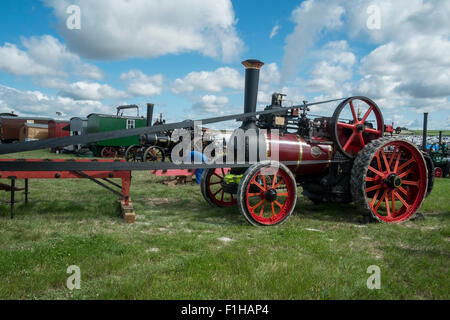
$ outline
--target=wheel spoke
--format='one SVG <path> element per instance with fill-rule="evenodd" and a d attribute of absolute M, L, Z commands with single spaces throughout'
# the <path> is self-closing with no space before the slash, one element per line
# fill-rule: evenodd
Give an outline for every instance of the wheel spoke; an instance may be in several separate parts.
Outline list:
<path fill-rule="evenodd" d="M 262 217 L 264 213 L 264 204 L 261 208 L 260 213 L 260 217 Z"/>
<path fill-rule="evenodd" d="M 373 198 L 372 197 L 371 207 L 373 208 L 374 205 L 377 200 L 378 196 L 380 192 L 380 188 L 379 190 L 377 190 Z"/>
<path fill-rule="evenodd" d="M 370 166 L 369 165 L 368 169 L 373 172 L 379 176 L 382 176 L 383 175 L 382 172 L 381 172 Z"/>
<path fill-rule="evenodd" d="M 413 169 L 411 168 L 406 171 L 398 175 L 400 179 L 401 178 L 406 177 L 407 175 L 411 173 Z"/>
<path fill-rule="evenodd" d="M 395 164 L 393 171 L 395 173 L 399 172 L 398 171 L 398 168 L 401 157 L 401 151 L 399 150 L 397 158 Z"/>
<path fill-rule="evenodd" d="M 214 197 L 222 191 L 223 191 L 223 188 L 220 188 L 217 192 L 213 194 Z"/>
<path fill-rule="evenodd" d="M 376 212 L 386 197 L 388 191 L 386 189 L 383 194 L 379 200 L 379 201 L 375 207 L 374 209 Z"/>
<path fill-rule="evenodd" d="M 214 172 L 213 175 L 217 176 L 219 179 L 223 180 L 223 177 L 218 175 L 218 174 Z"/>
<path fill-rule="evenodd" d="M 377 162 L 378 170 L 382 170 L 381 161 L 380 157 L 379 152 L 377 152 L 376 157 Z"/>
<path fill-rule="evenodd" d="M 359 132 L 358 135 L 362 148 L 363 147 L 365 146 L 364 136 L 363 138 L 362 132 Z"/>
<path fill-rule="evenodd" d="M 376 181 L 376 178 L 374 177 L 366 177 L 365 180 L 367 182 L 372 182 Z"/>
<path fill-rule="evenodd" d="M 370 114 L 373 110 L 373 106 L 370 106 L 370 107 L 366 113 L 361 121 L 363 124 L 365 123 Z"/>
<path fill-rule="evenodd" d="M 274 178 L 272 184 L 272 188 L 275 189 L 275 186 L 277 182 L 277 179 L 278 171 L 274 174 Z"/>
<path fill-rule="evenodd" d="M 263 191 L 266 191 L 266 189 L 262 186 L 254 179 L 252 182 L 252 184 L 254 184 Z"/>
<path fill-rule="evenodd" d="M 393 190 L 391 194 L 392 208 L 392 216 L 395 216 L 395 193 Z"/>
<path fill-rule="evenodd" d="M 402 184 L 406 185 L 410 185 L 414 186 L 419 187 L 419 181 L 412 181 L 404 180 L 403 179 Z"/>
<path fill-rule="evenodd" d="M 350 101 L 350 107 L 354 121 L 356 124 L 359 121 L 357 117 L 357 115 L 355 111 L 354 104 L 353 106 L 353 101 Z"/>
<path fill-rule="evenodd" d="M 389 197 L 387 196 L 385 197 L 386 209 L 388 217 L 392 216 L 391 215 L 389 201 Z"/>
<path fill-rule="evenodd" d="M 282 207 L 284 206 L 277 201 L 274 201 L 275 205 L 276 203 L 280 208 L 284 208 Z"/>
<path fill-rule="evenodd" d="M 276 195 L 281 196 L 287 196 L 290 194 L 286 193 L 279 193 Z"/>
<path fill-rule="evenodd" d="M 284 182 L 283 177 L 278 183 L 277 185 L 272 188 L 275 189 L 276 189 Z M 265 191 L 264 189 L 263 191 Z"/>
<path fill-rule="evenodd" d="M 391 168 L 393 161 L 397 155 L 398 149 L 399 148 L 395 148 L 394 153 L 393 151 L 392 155 L 389 160 L 389 167 Z"/>
<path fill-rule="evenodd" d="M 399 167 L 397 172 L 401 172 L 404 168 L 410 164 L 411 164 L 416 161 L 414 160 L 416 159 L 412 158 L 406 162 Z"/>
<path fill-rule="evenodd" d="M 257 204 L 254 206 L 250 208 L 253 210 L 254 210 L 262 204 L 266 202 L 265 201 L 264 199 L 262 200 Z"/>
<path fill-rule="evenodd" d="M 408 196 L 408 191 L 401 186 L 397 189 L 400 190 L 407 198 Z M 398 193 L 397 194 L 398 196 Z"/>
<path fill-rule="evenodd" d="M 372 187 L 366 188 L 366 192 L 369 192 L 383 188 L 382 187 L 382 185 L 380 184 L 378 185 L 376 185 Z"/>
<path fill-rule="evenodd" d="M 262 175 L 262 177 L 264 189 L 267 189 L 266 179 L 265 175 Z"/>
<path fill-rule="evenodd" d="M 261 197 L 261 193 L 248 193 L 247 196 L 250 197 L 254 197 L 258 196 Z"/>
<path fill-rule="evenodd" d="M 396 194 L 398 198 L 403 204 L 408 210 L 410 206 L 398 193 L 397 193 Z"/>
<path fill-rule="evenodd" d="M 348 150 L 347 149 L 353 141 L 354 138 L 356 134 L 354 131 L 346 143 L 343 148 L 344 150 Z"/>
<path fill-rule="evenodd" d="M 276 216 L 275 211 L 274 204 L 272 201 L 271 205 L 272 211 L 272 217 L 275 217 Z"/>
<path fill-rule="evenodd" d="M 338 122 L 337 125 L 339 127 L 350 129 L 352 129 L 352 131 L 355 127 L 356 126 L 352 124 L 348 124 L 343 122 Z"/>
<path fill-rule="evenodd" d="M 387 172 L 390 173 L 391 173 L 391 172 L 388 161 L 387 160 L 386 155 L 383 149 L 382 152 L 381 150 L 383 160 L 386 167 Z"/>
<path fill-rule="evenodd" d="M 378 136 L 381 136 L 381 131 L 370 128 L 367 128 L 363 131 L 365 132 L 374 134 Z"/>

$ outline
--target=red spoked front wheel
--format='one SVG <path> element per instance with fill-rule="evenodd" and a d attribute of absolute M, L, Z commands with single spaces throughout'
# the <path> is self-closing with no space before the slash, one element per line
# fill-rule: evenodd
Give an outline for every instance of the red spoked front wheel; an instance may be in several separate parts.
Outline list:
<path fill-rule="evenodd" d="M 291 171 L 284 165 L 280 163 L 272 161 L 266 161 L 254 165 L 247 170 L 242 179 L 239 185 L 238 192 L 238 204 L 240 211 L 251 224 L 258 226 L 271 226 L 283 223 L 292 213 L 295 208 L 297 197 L 297 188 L 295 179 Z"/>
<path fill-rule="evenodd" d="M 227 192 L 226 187 L 225 180 L 225 176 L 229 171 L 231 169 L 225 169 L 207 169 L 203 172 L 201 184 L 201 190 L 204 197 L 207 202 L 213 207 L 228 207 L 236 205 L 237 201 L 235 196 L 231 193 Z"/>
<path fill-rule="evenodd" d="M 353 200 L 362 210 L 369 213 L 376 219 L 382 222 L 393 223 L 404 221 L 412 217 L 420 207 L 426 195 L 428 180 L 428 176 L 426 164 L 422 154 L 416 146 L 405 140 L 393 140 L 389 138 L 384 138 L 373 141 L 362 150 L 354 162 L 351 184 Z"/>
<path fill-rule="evenodd" d="M 333 139 L 339 151 L 346 156 L 353 159 L 367 144 L 374 140 L 382 137 L 384 132 L 384 123 L 381 111 L 377 105 L 371 100 L 365 97 L 353 97 L 343 101 L 336 109 L 331 120 L 331 128 Z"/>

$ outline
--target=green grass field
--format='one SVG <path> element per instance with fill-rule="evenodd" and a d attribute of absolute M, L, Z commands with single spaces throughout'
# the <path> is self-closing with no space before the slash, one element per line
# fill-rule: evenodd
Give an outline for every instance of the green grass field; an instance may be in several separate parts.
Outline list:
<path fill-rule="evenodd" d="M 439 134 L 439 130 L 428 130 L 427 133 L 430 136 L 438 136 Z M 423 134 L 423 130 L 413 130 L 409 131 L 412 132 L 417 135 L 421 135 Z M 449 136 L 450 134 L 450 130 L 443 130 L 442 133 L 443 136 Z"/>
<path fill-rule="evenodd" d="M 132 197 L 138 220 L 133 226 L 123 222 L 115 196 L 91 182 L 84 180 L 30 180 L 30 203 L 28 207 L 18 204 L 15 221 L 9 220 L 8 193 L 1 191 L 0 197 L 0 299 L 450 299 L 449 267 L 450 263 L 450 179 L 436 180 L 435 189 L 419 211 L 425 215 L 425 220 L 416 220 L 397 225 L 359 224 L 359 216 L 354 205 L 315 205 L 300 195 L 295 213 L 283 226 L 268 228 L 257 228 L 249 226 L 235 208 L 220 210 L 209 208 L 196 184 L 169 188 L 147 172 L 138 172 L 133 174 Z M 81 267 L 81 290 L 69 291 L 66 286 L 67 268 L 70 264 Z M 369 290 L 366 285 L 367 267 L 377 265 L 381 270 L 381 290 Z M 47 158 L 56 156 L 43 152 L 22 153 L 19 158 L 32 157 Z M 22 193 L 18 194 L 19 200 L 23 199 Z"/>

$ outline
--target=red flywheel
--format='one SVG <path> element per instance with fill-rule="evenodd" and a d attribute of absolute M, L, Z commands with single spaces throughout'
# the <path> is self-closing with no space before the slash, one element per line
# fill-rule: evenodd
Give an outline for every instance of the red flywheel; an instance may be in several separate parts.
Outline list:
<path fill-rule="evenodd" d="M 369 143 L 374 140 L 382 137 L 384 132 L 384 123 L 381 111 L 375 102 L 365 97 L 352 97 L 343 101 L 336 109 L 331 120 L 331 134 L 338 150 L 347 157 L 353 158 Z"/>

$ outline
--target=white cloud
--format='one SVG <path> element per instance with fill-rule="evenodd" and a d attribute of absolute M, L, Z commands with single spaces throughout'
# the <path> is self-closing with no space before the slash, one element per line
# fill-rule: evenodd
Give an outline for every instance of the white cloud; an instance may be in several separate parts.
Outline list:
<path fill-rule="evenodd" d="M 347 4 L 348 18 L 348 31 L 350 36 L 354 37 L 358 36 L 368 38 L 377 43 L 383 43 L 392 39 L 403 40 L 407 40 L 410 36 L 415 34 L 430 35 L 438 35 L 447 34 L 450 27 L 450 20 L 448 16 L 450 9 L 450 2 L 446 0 L 435 0 L 431 1 L 419 0 L 398 0 L 394 1 L 388 0 L 379 0 L 369 3 L 364 0 L 358 0 Z M 368 15 L 364 14 L 370 4 L 376 5 L 380 10 L 381 25 L 379 30 L 369 30 L 367 27 L 367 21 Z"/>
<path fill-rule="evenodd" d="M 341 0 L 306 0 L 292 14 L 292 20 L 297 23 L 295 30 L 286 40 L 285 54 L 283 63 L 282 82 L 294 74 L 294 64 L 303 62 L 305 67 L 312 62 L 313 67 L 306 82 L 307 89 L 327 95 L 365 95 L 374 99 L 383 108 L 404 112 L 411 109 L 415 112 L 446 110 L 450 109 L 450 35 L 450 20 L 448 16 L 450 9 L 450 2 L 445 0 L 426 1 L 422 0 L 379 0 L 369 3 L 364 0 L 345 1 Z M 378 46 L 358 62 L 344 40 L 330 43 L 320 50 L 314 50 L 308 55 L 304 55 L 305 48 L 311 48 L 318 39 L 335 30 L 347 32 L 353 39 Z M 380 7 L 381 30 L 369 30 L 367 23 L 368 18 L 367 9 L 370 4 Z M 360 80 L 354 80 L 356 67 L 358 67 Z M 330 16 L 332 19 L 322 19 L 317 15 Z M 345 24 L 341 26 L 343 20 Z"/>
<path fill-rule="evenodd" d="M 102 84 L 93 82 L 89 82 L 79 81 L 80 82 L 73 83 L 67 86 L 58 93 L 62 97 L 66 97 L 70 98 L 74 100 L 102 100 L 126 98 L 128 96 L 124 91 L 117 90 L 106 84 Z"/>
<path fill-rule="evenodd" d="M 132 95 L 139 96 L 146 96 L 148 97 L 162 94 L 163 77 L 161 74 L 150 76 L 145 75 L 142 71 L 138 70 L 131 70 L 127 73 L 123 73 L 120 78 L 123 80 L 128 80 L 129 82 L 127 89 L 127 92 Z"/>
<path fill-rule="evenodd" d="M 342 17 L 345 12 L 344 8 L 338 4 L 322 1 L 306 0 L 292 12 L 291 19 L 296 25 L 294 32 L 287 36 L 283 61 L 281 76 L 282 85 L 295 75 L 296 67 L 304 56 L 306 50 L 314 45 L 315 42 L 323 30 L 336 29 L 342 27 Z"/>
<path fill-rule="evenodd" d="M 97 59 L 153 58 L 168 54 L 177 54 L 187 52 L 198 52 L 206 56 L 229 61 L 238 58 L 243 49 L 243 44 L 235 29 L 236 20 L 231 0 L 168 0 L 164 1 L 152 0 L 118 0 L 114 1 L 104 0 L 44 0 L 48 5 L 52 7 L 59 22 L 59 30 L 71 49 L 85 57 Z M 81 29 L 75 31 L 66 29 L 67 7 L 73 4 L 80 6 L 82 19 Z"/>
<path fill-rule="evenodd" d="M 17 75 L 43 75 L 54 74 L 54 70 L 50 68 L 43 65 L 38 64 L 23 51 L 19 49 L 14 45 L 9 43 L 5 43 L 4 47 L 0 47 L 0 69 L 12 74 Z"/>
<path fill-rule="evenodd" d="M 450 51 L 450 41 L 442 36 L 431 36 L 415 35 L 404 41 L 392 41 L 377 48 L 362 60 L 360 71 L 363 77 L 359 82 L 355 91 L 359 94 L 364 94 L 385 101 L 386 105 L 393 107 L 400 105 L 408 106 L 422 110 L 441 110 L 450 109 L 450 103 L 447 99 L 450 95 Z M 422 45 L 426 43 L 426 48 Z"/>
<path fill-rule="evenodd" d="M 351 88 L 350 82 L 353 76 L 353 67 L 356 62 L 356 57 L 350 50 L 346 41 L 334 41 L 326 44 L 323 49 L 319 50 L 316 54 L 320 59 L 324 59 L 315 64 L 311 72 L 311 79 L 307 81 L 307 87 L 310 91 L 326 93 L 331 96 L 340 97 L 349 92 Z"/>
<path fill-rule="evenodd" d="M 12 111 L 21 116 L 55 117 L 57 112 L 62 112 L 68 118 L 74 116 L 85 116 L 91 113 L 110 113 L 110 108 L 97 101 L 77 101 L 69 98 L 50 96 L 37 91 L 23 91 L 12 88 L 6 86 L 0 85 L 0 112 L 10 112 Z"/>
<path fill-rule="evenodd" d="M 271 39 L 275 37 L 278 33 L 279 28 L 280 30 L 280 25 L 278 24 L 276 25 L 275 25 L 271 32 L 270 36 L 268 37 Z"/>
<path fill-rule="evenodd" d="M 229 103 L 229 99 L 224 96 L 206 95 L 202 97 L 201 97 L 200 101 L 197 102 L 193 104 L 192 108 L 194 112 L 201 114 L 212 114 L 210 113 L 217 114 L 217 113 L 221 114 L 224 112 L 223 108 Z"/>
<path fill-rule="evenodd" d="M 237 70 L 227 67 L 223 67 L 211 72 L 211 71 L 190 72 L 185 78 L 181 79 L 180 78 L 175 80 L 172 86 L 172 92 L 177 94 L 185 92 L 192 92 L 196 90 L 210 92 L 221 92 L 225 88 L 242 90 L 244 87 L 244 78 Z"/>
<path fill-rule="evenodd" d="M 22 44 L 25 50 L 19 49 L 15 44 L 5 43 L 0 49 L 0 69 L 15 75 L 42 76 L 61 78 L 68 77 L 67 70 L 76 75 L 92 79 L 99 80 L 104 76 L 101 71 L 97 66 L 82 62 L 78 56 L 70 52 L 65 45 L 61 44 L 59 40 L 49 35 L 45 35 L 40 37 L 22 38 Z"/>

